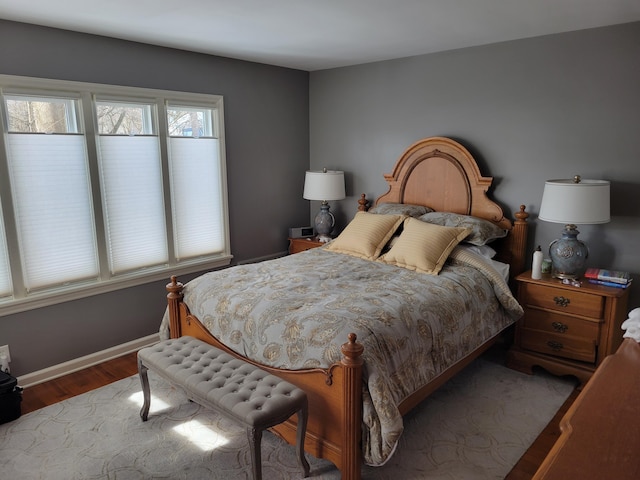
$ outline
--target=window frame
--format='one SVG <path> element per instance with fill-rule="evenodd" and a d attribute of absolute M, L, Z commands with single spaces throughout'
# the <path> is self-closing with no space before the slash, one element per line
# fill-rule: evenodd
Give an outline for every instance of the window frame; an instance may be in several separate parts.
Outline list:
<path fill-rule="evenodd" d="M 2 127 L 0 138 L 0 200 L 2 207 L 11 282 L 13 286 L 13 296 L 0 298 L 0 316 L 11 314 L 166 279 L 173 275 L 182 275 L 230 265 L 233 256 L 230 250 L 230 243 L 223 96 L 216 95 L 89 83 L 4 75 L 0 74 L 0 120 Z M 37 97 L 74 97 L 79 99 L 79 128 L 84 133 L 87 152 L 99 268 L 99 279 L 30 292 L 25 291 L 21 267 L 21 259 L 14 252 L 20 252 L 10 185 L 7 152 L 8 119 L 5 117 L 4 94 Z M 154 105 L 157 133 L 159 139 L 166 240 L 169 251 L 169 261 L 165 264 L 111 275 L 107 251 L 106 230 L 99 173 L 98 145 L 99 138 L 96 115 L 96 101 L 138 102 L 143 101 Z M 219 182 L 221 187 L 222 231 L 224 247 L 222 252 L 180 260 L 176 259 L 175 239 L 171 194 L 169 133 L 167 122 L 167 105 L 211 109 L 214 116 L 214 138 L 218 138 L 219 152 Z"/>

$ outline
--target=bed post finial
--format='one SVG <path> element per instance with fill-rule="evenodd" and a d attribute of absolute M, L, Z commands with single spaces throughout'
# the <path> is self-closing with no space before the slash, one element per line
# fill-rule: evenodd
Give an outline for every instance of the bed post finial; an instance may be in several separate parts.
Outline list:
<path fill-rule="evenodd" d="M 175 275 L 171 277 L 171 282 L 166 285 L 166 289 L 169 293 L 167 294 L 168 310 L 170 321 L 170 334 L 171 338 L 176 338 L 181 337 L 179 313 L 179 305 L 183 298 L 183 284 L 177 281 L 177 277 Z"/>
<path fill-rule="evenodd" d="M 526 206 L 524 205 L 520 205 L 520 210 L 514 214 L 516 218 L 517 219 L 515 223 L 519 223 L 526 222 L 529 215 L 526 211 L 525 213 Z"/>
<path fill-rule="evenodd" d="M 346 365 L 362 365 L 363 361 L 361 357 L 364 350 L 363 345 L 357 342 L 357 335 L 354 333 L 348 333 L 348 342 L 342 345 L 341 350 L 344 356 L 341 362 Z"/>
<path fill-rule="evenodd" d="M 358 211 L 367 211 L 369 207 L 369 202 L 366 198 L 366 194 L 362 193 L 359 200 L 358 201 Z"/>

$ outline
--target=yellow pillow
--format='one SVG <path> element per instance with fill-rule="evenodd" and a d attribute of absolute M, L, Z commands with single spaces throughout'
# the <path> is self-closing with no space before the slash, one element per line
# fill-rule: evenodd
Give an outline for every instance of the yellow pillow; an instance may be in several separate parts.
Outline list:
<path fill-rule="evenodd" d="M 382 249 L 395 232 L 406 216 L 400 215 L 371 214 L 364 212 L 358 212 L 338 237 L 329 244 L 326 249 L 336 252 L 343 253 L 370 260 L 375 260 L 379 256 Z"/>
<path fill-rule="evenodd" d="M 413 218 L 407 218 L 404 223 L 404 229 L 390 251 L 379 258 L 380 261 L 424 273 L 437 275 L 454 247 L 472 232 L 469 228 L 453 227 L 447 227 L 426 223 Z"/>

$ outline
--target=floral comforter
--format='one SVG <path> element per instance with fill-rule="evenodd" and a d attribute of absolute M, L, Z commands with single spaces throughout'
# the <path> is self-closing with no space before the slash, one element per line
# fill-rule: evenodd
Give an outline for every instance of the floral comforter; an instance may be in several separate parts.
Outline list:
<path fill-rule="evenodd" d="M 348 333 L 355 332 L 364 347 L 363 448 L 365 462 L 371 465 L 383 465 L 391 455 L 403 430 L 403 420 L 397 407 L 405 398 L 480 345 L 496 335 L 522 315 L 522 309 L 500 276 L 481 258 L 457 246 L 440 274 L 433 276 L 378 262 L 365 260 L 319 248 L 269 261 L 239 266 L 202 275 L 184 286 L 184 301 L 210 332 L 240 354 L 266 365 L 289 369 L 327 367 L 341 359 L 340 346 L 346 341 Z M 167 313 L 161 324 L 161 338 L 169 337 Z"/>

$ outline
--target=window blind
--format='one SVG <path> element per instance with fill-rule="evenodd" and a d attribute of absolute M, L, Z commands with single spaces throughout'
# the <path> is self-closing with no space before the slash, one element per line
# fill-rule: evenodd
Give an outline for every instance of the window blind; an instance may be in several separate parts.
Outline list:
<path fill-rule="evenodd" d="M 98 277 L 98 265 L 85 142 L 84 135 L 46 134 L 26 134 L 8 133 L 8 161 L 25 287 L 28 291 L 39 288 Z"/>
<path fill-rule="evenodd" d="M 99 158 L 105 217 L 107 228 L 107 242 L 111 272 L 115 274 L 139 268 L 165 264 L 168 260 L 168 249 L 167 244 L 159 144 L 156 136 L 116 136 L 99 136 L 100 153 Z"/>
<path fill-rule="evenodd" d="M 171 193 L 176 257 L 180 260 L 223 251 L 225 246 L 225 237 L 223 215 L 221 176 L 220 167 L 219 140 L 214 138 L 171 137 L 169 141 L 170 147 L 170 161 Z"/>

